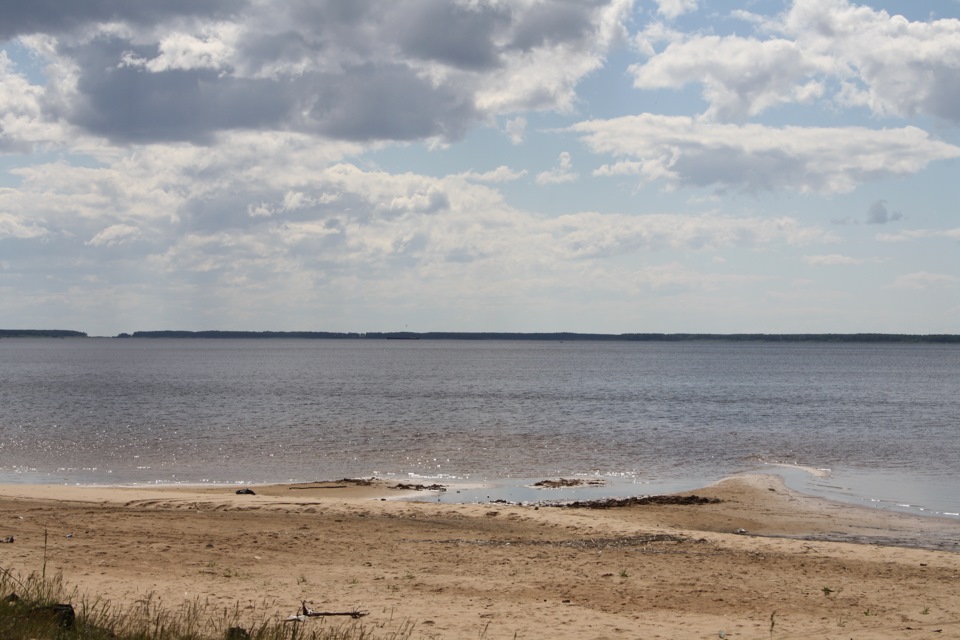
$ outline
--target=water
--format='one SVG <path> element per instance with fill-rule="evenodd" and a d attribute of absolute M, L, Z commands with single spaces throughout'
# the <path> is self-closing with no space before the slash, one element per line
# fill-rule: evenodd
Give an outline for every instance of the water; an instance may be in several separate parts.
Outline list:
<path fill-rule="evenodd" d="M 446 496 L 530 499 L 563 496 L 523 488 L 530 480 L 577 476 L 606 478 L 607 487 L 579 490 L 578 496 L 654 493 L 695 488 L 740 471 L 780 472 L 796 488 L 833 498 L 922 513 L 960 514 L 960 347 L 953 345 L 858 344 L 395 341 L 286 340 L 0 339 L 0 482 L 124 484 L 222 482 L 285 482 L 375 475 L 492 483 L 496 486 Z M 802 466 L 830 471 L 819 476 L 794 470 Z"/>

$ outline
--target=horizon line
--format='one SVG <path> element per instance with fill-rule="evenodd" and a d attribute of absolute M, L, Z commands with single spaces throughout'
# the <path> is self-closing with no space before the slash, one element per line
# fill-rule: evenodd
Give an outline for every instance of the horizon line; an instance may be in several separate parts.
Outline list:
<path fill-rule="evenodd" d="M 114 336 L 89 336 L 86 332 L 60 329 L 0 329 L 0 338 L 25 337 L 155 339 L 171 338 L 248 339 L 337 339 L 480 340 L 521 340 L 640 341 L 684 341 L 707 340 L 738 341 L 831 342 L 909 342 L 960 343 L 960 334 L 932 334 L 865 332 L 847 333 L 825 332 L 785 333 L 746 332 L 738 333 L 684 332 L 642 332 L 608 333 L 564 331 L 318 331 L 184 330 L 146 330 L 129 333 L 122 332 Z"/>

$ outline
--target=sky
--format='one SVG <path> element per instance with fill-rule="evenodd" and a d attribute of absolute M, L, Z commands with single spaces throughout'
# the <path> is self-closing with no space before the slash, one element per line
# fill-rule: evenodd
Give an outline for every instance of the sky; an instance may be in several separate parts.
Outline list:
<path fill-rule="evenodd" d="M 0 328 L 63 328 L 104 336 L 137 330 L 420 331 L 807 333 L 960 333 L 960 2 L 954 0 L 307 0 L 0 0 Z"/>

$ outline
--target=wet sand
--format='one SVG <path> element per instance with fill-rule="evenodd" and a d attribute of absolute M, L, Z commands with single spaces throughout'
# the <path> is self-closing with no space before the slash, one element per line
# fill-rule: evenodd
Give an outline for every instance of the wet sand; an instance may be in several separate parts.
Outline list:
<path fill-rule="evenodd" d="M 329 482 L 252 488 L 257 495 L 237 495 L 234 487 L 108 488 L 20 485 L 0 485 L 0 540 L 13 535 L 13 544 L 0 544 L 0 568 L 22 573 L 41 569 L 47 531 L 47 573 L 60 571 L 66 583 L 91 596 L 126 605 L 150 595 L 169 607 L 198 598 L 215 606 L 287 616 L 297 611 L 302 599 L 325 611 L 369 610 L 369 615 L 356 623 L 385 633 L 413 623 L 414 638 L 837 638 L 960 638 L 960 520 L 921 517 L 838 504 L 799 494 L 785 487 L 777 476 L 737 476 L 690 493 L 721 501 L 707 504 L 661 504 L 602 509 L 486 504 L 441 504 L 397 499 L 423 493 L 392 490 L 384 483 Z"/>

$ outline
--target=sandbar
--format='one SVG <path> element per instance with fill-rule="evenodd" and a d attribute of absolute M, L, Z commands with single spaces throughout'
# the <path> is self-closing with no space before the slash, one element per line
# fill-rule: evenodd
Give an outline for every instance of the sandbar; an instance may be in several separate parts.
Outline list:
<path fill-rule="evenodd" d="M 687 494 L 720 500 L 712 503 L 643 505 L 604 509 L 502 504 L 455 504 L 408 500 L 417 490 L 396 491 L 380 480 L 369 484 L 340 481 L 251 487 L 255 495 L 238 495 L 233 487 L 97 487 L 0 485 L 0 540 L 11 536 L 15 542 L 0 545 L 0 569 L 23 574 L 45 567 L 81 593 L 127 607 L 149 596 L 171 607 L 194 600 L 255 615 L 290 616 L 307 600 L 317 609 L 370 611 L 356 623 L 382 635 L 412 625 L 412 638 L 532 638 L 575 639 L 632 638 L 885 638 L 960 637 L 960 520 L 927 518 L 830 502 L 793 492 L 775 475 L 739 475 Z"/>

